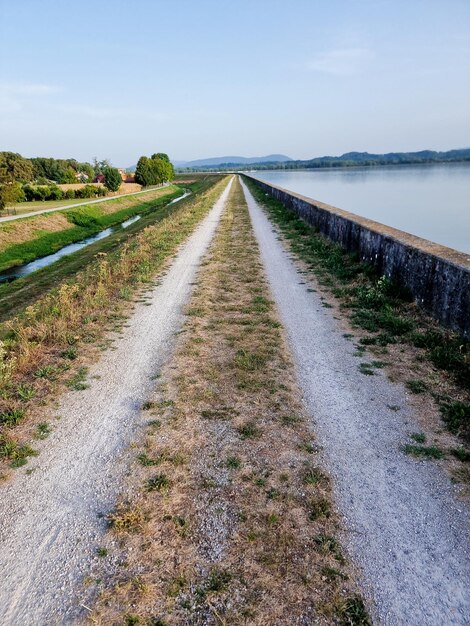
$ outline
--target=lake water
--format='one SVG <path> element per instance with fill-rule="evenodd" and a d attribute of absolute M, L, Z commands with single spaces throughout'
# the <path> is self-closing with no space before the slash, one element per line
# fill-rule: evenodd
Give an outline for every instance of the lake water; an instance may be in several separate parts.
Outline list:
<path fill-rule="evenodd" d="M 321 170 L 264 171 L 252 172 L 254 176 L 284 188 L 348 211 L 466 253 L 470 253 L 470 162 L 447 164 L 349 168 Z"/>

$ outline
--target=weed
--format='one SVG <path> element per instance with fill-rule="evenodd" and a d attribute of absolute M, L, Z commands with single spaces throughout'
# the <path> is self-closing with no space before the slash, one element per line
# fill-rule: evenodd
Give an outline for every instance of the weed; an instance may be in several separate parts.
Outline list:
<path fill-rule="evenodd" d="M 34 377 L 39 378 L 44 378 L 50 380 L 55 380 L 59 372 L 58 368 L 53 365 L 45 365 L 47 366 L 39 367 L 34 373 Z"/>
<path fill-rule="evenodd" d="M 239 458 L 235 457 L 231 456 L 233 457 L 228 457 L 226 461 L 226 467 L 229 469 L 239 469 L 241 466 L 241 462 Z"/>
<path fill-rule="evenodd" d="M 215 568 L 211 573 L 207 582 L 206 588 L 207 592 L 218 593 L 222 592 L 227 588 L 230 583 L 232 579 L 232 575 L 226 570 L 218 568 Z"/>
<path fill-rule="evenodd" d="M 51 430 L 50 425 L 46 422 L 42 422 L 37 425 L 36 434 L 36 438 L 41 440 L 47 438 L 51 432 Z"/>
<path fill-rule="evenodd" d="M 11 461 L 11 467 L 19 467 L 27 463 L 27 457 L 32 456 L 37 456 L 38 453 L 30 445 L 21 445 L 16 442 L 5 435 L 0 434 L 0 458 L 3 457 Z"/>
<path fill-rule="evenodd" d="M 450 449 L 450 453 L 455 457 L 461 461 L 464 462 L 469 462 L 470 460 L 470 451 L 462 447 L 460 448 L 454 448 Z"/>
<path fill-rule="evenodd" d="M 470 402 L 460 401 L 448 399 L 440 400 L 440 408 L 443 419 L 449 430 L 453 433 L 461 436 L 466 441 L 470 441 Z"/>
<path fill-rule="evenodd" d="M 345 601 L 340 610 L 339 613 L 340 622 L 341 626 L 373 626 L 362 599 L 357 596 L 352 596 Z"/>
<path fill-rule="evenodd" d="M 111 513 L 107 517 L 107 521 L 110 528 L 119 533 L 123 532 L 128 533 L 136 533 L 142 530 L 145 522 L 144 515 L 140 509 L 131 507 L 126 505 L 122 505 L 118 507 Z"/>
<path fill-rule="evenodd" d="M 170 482 L 167 476 L 163 473 L 159 473 L 154 476 L 146 481 L 145 489 L 149 492 L 154 491 L 164 491 L 168 490 L 170 486 Z"/>
<path fill-rule="evenodd" d="M 267 498 L 271 500 L 275 500 L 279 498 L 281 494 L 279 490 L 273 487 L 271 487 L 266 493 Z"/>
<path fill-rule="evenodd" d="M 178 596 L 181 591 L 183 590 L 187 583 L 186 577 L 182 575 L 178 575 L 173 578 L 170 583 L 168 587 L 167 594 L 170 597 L 174 597 Z"/>
<path fill-rule="evenodd" d="M 147 401 L 142 404 L 142 410 L 144 411 L 148 411 L 154 408 L 155 406 L 155 402 L 149 401 Z"/>
<path fill-rule="evenodd" d="M 309 505 L 309 516 L 311 521 L 314 521 L 322 517 L 330 517 L 331 513 L 330 503 L 327 499 L 319 495 L 318 497 L 311 499 Z"/>
<path fill-rule="evenodd" d="M 333 537 L 329 535 L 321 533 L 314 537 L 314 541 L 319 551 L 323 554 L 332 554 L 337 561 L 341 563 L 346 562 L 340 548 L 339 542 Z"/>
<path fill-rule="evenodd" d="M 408 444 L 403 447 L 404 453 L 410 455 L 418 457 L 430 458 L 437 459 L 442 459 L 444 456 L 443 452 L 438 448 L 434 446 L 429 447 L 417 445 Z"/>
<path fill-rule="evenodd" d="M 280 519 L 280 515 L 276 513 L 270 513 L 267 518 L 267 522 L 269 526 L 275 526 L 279 523 Z"/>
<path fill-rule="evenodd" d="M 358 366 L 359 372 L 365 375 L 372 376 L 374 375 L 374 370 L 372 364 L 371 364 L 364 362 Z"/>
<path fill-rule="evenodd" d="M 67 359 L 71 360 L 75 360 L 78 356 L 78 352 L 76 348 L 75 347 L 71 347 L 61 352 L 61 357 Z"/>
<path fill-rule="evenodd" d="M 14 409 L 6 411 L 0 412 L 0 423 L 9 426 L 15 426 L 21 421 L 22 421 L 26 414 L 25 410 L 21 409 Z"/>
<path fill-rule="evenodd" d="M 184 536 L 186 532 L 188 526 L 188 522 L 187 521 L 184 517 L 179 515 L 175 515 L 173 518 L 173 522 L 176 528 L 179 533 L 180 534 Z"/>
<path fill-rule="evenodd" d="M 255 423 L 250 421 L 237 428 L 238 432 L 243 439 L 250 439 L 259 438 L 261 435 L 261 430 L 257 427 Z"/>
<path fill-rule="evenodd" d="M 106 548 L 102 547 L 98 547 L 96 551 L 97 556 L 104 558 L 105 557 L 108 555 L 108 551 Z"/>
<path fill-rule="evenodd" d="M 311 443 L 307 441 L 300 443 L 298 447 L 302 451 L 307 452 L 305 453 L 311 454 L 317 451 L 316 447 Z"/>
<path fill-rule="evenodd" d="M 410 380 L 406 381 L 406 386 L 411 393 L 416 394 L 424 393 L 428 388 L 427 384 L 423 381 L 419 379 L 414 379 L 416 380 Z"/>
<path fill-rule="evenodd" d="M 87 376 L 88 369 L 82 365 L 77 371 L 66 383 L 68 387 L 76 391 L 86 390 L 89 386 L 85 381 Z"/>
<path fill-rule="evenodd" d="M 201 411 L 201 415 L 204 419 L 213 420 L 226 420 L 231 419 L 235 414 L 236 416 L 236 411 L 231 407 L 222 406 L 222 407 L 210 409 L 205 409 Z"/>
<path fill-rule="evenodd" d="M 422 444 L 426 442 L 426 436 L 424 433 L 420 433 L 416 432 L 417 433 L 412 433 L 410 434 L 410 438 L 412 439 L 417 443 Z"/>
<path fill-rule="evenodd" d="M 159 458 L 149 457 L 146 453 L 142 453 L 137 456 L 137 459 L 142 466 L 146 467 L 153 466 L 157 465 L 161 463 L 161 458 Z"/>
<path fill-rule="evenodd" d="M 316 467 L 307 467 L 304 472 L 302 476 L 302 481 L 303 479 L 304 484 L 311 485 L 316 485 L 322 482 L 323 483 L 328 482 L 327 476 L 322 472 L 320 468 Z"/>
<path fill-rule="evenodd" d="M 293 426 L 301 422 L 301 417 L 300 417 L 296 415 L 283 415 L 279 418 L 281 422 L 281 423 L 286 426 Z"/>
<path fill-rule="evenodd" d="M 31 386 L 26 384 L 20 384 L 17 388 L 17 394 L 19 399 L 25 402 L 29 401 L 35 397 L 36 393 L 35 389 Z"/>
<path fill-rule="evenodd" d="M 347 575 L 337 569 L 330 566 L 324 566 L 319 570 L 323 577 L 330 581 L 334 581 L 338 579 L 347 580 Z"/>
<path fill-rule="evenodd" d="M 380 369 L 386 366 L 387 364 L 386 362 L 378 360 L 374 360 L 370 363 L 372 367 Z"/>

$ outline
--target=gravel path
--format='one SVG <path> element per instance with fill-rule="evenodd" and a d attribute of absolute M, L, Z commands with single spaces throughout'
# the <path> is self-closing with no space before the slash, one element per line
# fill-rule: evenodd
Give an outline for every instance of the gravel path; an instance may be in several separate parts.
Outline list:
<path fill-rule="evenodd" d="M 169 355 L 173 345 L 175 332 L 181 327 L 183 320 L 182 307 L 188 298 L 197 267 L 212 238 L 228 195 L 229 184 L 212 210 L 180 250 L 160 285 L 146 295 L 148 305 L 138 304 L 122 336 L 117 336 L 114 348 L 107 351 L 89 373 L 90 387 L 83 391 L 65 394 L 56 413 L 63 416 L 53 433 L 42 446 L 41 455 L 27 465 L 35 471 L 27 477 L 21 471 L 1 490 L 0 513 L 0 624 L 12 626 L 39 626 L 75 623 L 81 611 L 80 603 L 86 602 L 86 595 L 76 596 L 83 576 L 88 574 L 106 524 L 99 514 L 112 509 L 126 467 L 127 449 L 133 433 L 138 426 L 136 418 L 144 401 L 155 385 L 152 379 Z"/>
<path fill-rule="evenodd" d="M 468 507 L 456 500 L 449 480 L 433 462 L 417 461 L 400 453 L 400 446 L 409 441 L 409 433 L 419 431 L 401 385 L 393 384 L 381 373 L 372 377 L 358 372 L 358 359 L 352 356 L 353 345 L 342 336 L 342 331 L 329 310 L 324 308 L 318 294 L 307 291 L 302 276 L 279 241 L 272 225 L 244 186 L 255 231 L 272 290 L 293 352 L 298 376 L 309 412 L 314 418 L 315 430 L 324 449 L 324 460 L 334 478 L 336 500 L 344 518 L 346 532 L 343 541 L 353 558 L 362 567 L 366 596 L 376 601 L 372 611 L 375 622 L 388 625 L 428 626 L 470 625 L 470 567 L 468 533 L 469 525 Z M 386 405 L 402 407 L 399 412 L 393 412 Z"/>
<path fill-rule="evenodd" d="M 146 189 L 142 191 L 135 192 L 93 200 L 84 201 L 80 203 L 70 204 L 52 208 L 39 210 L 11 216 L 0 217 L 0 223 L 12 221 L 37 215 L 59 211 L 66 209 L 79 207 L 83 205 L 88 205 L 119 199 L 125 197 L 148 193 L 157 189 L 153 188 L 151 189 Z M 168 186 L 168 183 L 161 186 L 164 187 Z"/>

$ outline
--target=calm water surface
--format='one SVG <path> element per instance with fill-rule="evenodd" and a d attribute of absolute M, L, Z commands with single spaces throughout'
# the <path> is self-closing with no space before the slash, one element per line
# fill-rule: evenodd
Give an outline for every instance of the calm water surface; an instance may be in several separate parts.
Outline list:
<path fill-rule="evenodd" d="M 339 170 L 265 171 L 253 172 L 253 175 L 287 189 L 382 223 L 461 251 L 470 253 L 470 163 L 350 168 Z"/>

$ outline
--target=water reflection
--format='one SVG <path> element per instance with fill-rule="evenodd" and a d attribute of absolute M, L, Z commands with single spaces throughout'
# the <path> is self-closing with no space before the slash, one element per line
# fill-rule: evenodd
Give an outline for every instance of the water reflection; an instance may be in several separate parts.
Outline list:
<path fill-rule="evenodd" d="M 451 164 L 390 166 L 386 167 L 366 167 L 320 170 L 306 170 L 253 172 L 253 175 L 288 189 L 377 221 L 464 252 L 470 253 L 470 163 L 453 163 Z"/>

